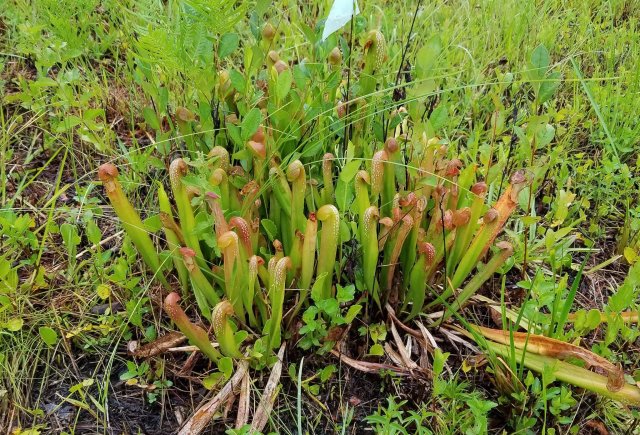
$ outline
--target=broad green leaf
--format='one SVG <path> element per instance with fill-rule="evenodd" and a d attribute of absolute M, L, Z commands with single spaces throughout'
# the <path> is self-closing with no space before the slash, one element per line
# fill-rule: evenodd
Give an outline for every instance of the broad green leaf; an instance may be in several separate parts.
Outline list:
<path fill-rule="evenodd" d="M 430 77 L 437 60 L 443 49 L 443 45 L 439 35 L 435 34 L 428 40 L 418 52 L 416 59 L 417 73 L 417 78 L 424 79 Z"/>
<path fill-rule="evenodd" d="M 86 225 L 86 232 L 87 238 L 91 244 L 97 245 L 101 242 L 102 236 L 101 230 L 93 220 L 89 220 Z"/>
<path fill-rule="evenodd" d="M 326 382 L 337 370 L 336 366 L 332 364 L 323 368 L 320 372 L 320 379 L 322 383 Z"/>
<path fill-rule="evenodd" d="M 52 346 L 57 343 L 58 339 L 58 336 L 55 330 L 49 327 L 40 327 L 39 329 L 39 333 L 42 339 L 48 346 Z"/>
<path fill-rule="evenodd" d="M 235 342 L 239 345 L 243 343 L 247 338 L 248 336 L 248 332 L 245 330 L 239 330 L 234 334 L 234 338 Z"/>
<path fill-rule="evenodd" d="M 229 357 L 224 357 L 219 360 L 217 365 L 219 370 L 223 374 L 226 379 L 230 378 L 233 372 L 233 360 Z"/>
<path fill-rule="evenodd" d="M 286 69 L 279 74 L 277 80 L 276 96 L 278 101 L 282 101 L 288 94 L 291 88 L 292 83 L 293 79 L 292 74 L 290 69 Z"/>
<path fill-rule="evenodd" d="M 369 354 L 375 356 L 383 356 L 384 354 L 384 350 L 382 345 L 378 343 L 376 344 L 375 344 L 370 347 Z"/>
<path fill-rule="evenodd" d="M 227 122 L 226 125 L 228 133 L 235 145 L 239 147 L 244 147 L 245 144 L 241 137 L 240 131 L 240 127 L 229 122 Z"/>
<path fill-rule="evenodd" d="M 155 112 L 151 107 L 147 106 L 147 107 L 143 108 L 143 117 L 147 125 L 151 128 L 155 130 L 160 130 L 161 128 L 160 122 Z"/>
<path fill-rule="evenodd" d="M 354 196 L 354 190 L 353 183 L 348 183 L 339 178 L 336 186 L 335 193 L 336 200 L 336 204 L 341 212 L 347 212 L 353 200 Z"/>
<path fill-rule="evenodd" d="M 429 120 L 434 130 L 439 130 L 444 127 L 448 119 L 448 109 L 447 105 L 439 104 L 433 111 L 430 116 Z"/>
<path fill-rule="evenodd" d="M 76 116 L 72 115 L 67 115 L 61 122 L 56 125 L 55 131 L 58 133 L 66 132 L 81 124 L 82 123 L 82 119 Z"/>
<path fill-rule="evenodd" d="M 525 225 L 532 225 L 537 223 L 540 222 L 541 218 L 540 216 L 524 216 L 520 218 L 520 221 Z"/>
<path fill-rule="evenodd" d="M 311 292 L 311 297 L 314 302 L 319 302 L 323 300 L 322 296 L 324 281 L 328 275 L 325 273 L 323 273 L 316 279 L 312 287 Z"/>
<path fill-rule="evenodd" d="M 344 318 L 346 324 L 350 324 L 356 317 L 360 312 L 362 309 L 362 305 L 353 305 L 348 309 L 347 313 Z"/>
<path fill-rule="evenodd" d="M 3 324 L 4 328 L 10 331 L 14 332 L 18 331 L 22 329 L 24 323 L 23 319 L 19 318 L 12 318 L 10 319 Z"/>
<path fill-rule="evenodd" d="M 611 312 L 620 312 L 626 309 L 635 301 L 636 293 L 633 286 L 625 282 L 618 289 L 616 293 L 612 295 L 609 299 L 608 306 Z"/>
<path fill-rule="evenodd" d="M 96 288 L 96 292 L 99 297 L 104 300 L 109 298 L 111 294 L 111 287 L 107 284 L 102 283 L 104 284 L 99 284 Z"/>
<path fill-rule="evenodd" d="M 341 219 L 340 222 L 339 233 L 339 237 L 340 243 L 345 243 L 351 240 L 351 232 L 347 223 L 344 219 Z"/>
<path fill-rule="evenodd" d="M 547 123 L 539 125 L 535 132 L 536 141 L 536 145 L 538 148 L 543 147 L 547 145 L 552 141 L 555 136 L 555 128 L 551 125 Z"/>
<path fill-rule="evenodd" d="M 437 186 L 438 182 L 438 177 L 434 174 L 430 174 L 425 177 L 420 179 L 418 183 L 417 182 L 418 187 L 430 186 L 433 187 Z"/>
<path fill-rule="evenodd" d="M 340 306 L 337 300 L 333 298 L 321 299 L 323 300 L 316 301 L 316 304 L 320 310 L 326 314 L 334 323 L 340 323 L 335 321 L 339 320 Z"/>
<path fill-rule="evenodd" d="M 601 315 L 600 311 L 595 309 L 592 309 L 588 311 L 585 321 L 585 325 L 588 329 L 592 330 L 596 328 L 600 325 L 601 321 Z"/>
<path fill-rule="evenodd" d="M 545 80 L 540 84 L 538 91 L 538 101 L 541 103 L 548 101 L 553 95 L 559 86 L 560 84 L 561 74 L 558 72 L 554 72 L 549 74 Z"/>
<path fill-rule="evenodd" d="M 153 233 L 158 232 L 162 227 L 162 223 L 160 219 L 160 215 L 156 214 L 145 218 L 143 222 L 145 228 L 148 232 Z"/>
<path fill-rule="evenodd" d="M 238 34 L 234 33 L 227 33 L 222 36 L 220 42 L 219 48 L 218 55 L 221 59 L 229 55 L 236 50 L 239 44 L 239 38 Z"/>
<path fill-rule="evenodd" d="M 65 223 L 60 226 L 60 233 L 67 252 L 70 257 L 75 257 L 77 247 L 81 241 L 76 225 Z"/>
<path fill-rule="evenodd" d="M 241 134 L 243 142 L 247 141 L 258 129 L 262 120 L 262 115 L 261 111 L 257 108 L 253 108 L 243 117 L 241 125 Z"/>
<path fill-rule="evenodd" d="M 625 247 L 623 253 L 625 258 L 629 264 L 633 264 L 638 258 L 638 254 L 634 248 L 630 247 L 626 246 L 628 247 Z"/>
<path fill-rule="evenodd" d="M 448 353 L 444 353 L 437 347 L 434 354 L 433 369 L 434 378 L 439 377 L 442 373 L 444 368 L 444 364 L 448 358 L 450 354 Z"/>
<path fill-rule="evenodd" d="M 262 219 L 260 222 L 263 227 L 267 233 L 267 237 L 268 236 L 270 241 L 274 241 L 277 237 L 278 232 L 276 224 L 271 220 L 269 219 Z"/>
<path fill-rule="evenodd" d="M 569 208 L 572 204 L 576 196 L 576 194 L 561 189 L 555 202 L 556 204 L 556 208 L 554 216 L 554 221 L 552 226 L 557 226 L 561 224 L 568 216 Z"/>
<path fill-rule="evenodd" d="M 546 47 L 542 44 L 539 44 L 534 50 L 532 54 L 530 62 L 533 69 L 542 70 L 537 72 L 540 78 L 543 77 L 544 73 L 548 68 L 550 64 L 550 55 Z"/>
<path fill-rule="evenodd" d="M 625 282 L 634 287 L 636 287 L 640 286 L 640 262 L 636 262 L 630 269 L 627 277 L 625 280 Z"/>
<path fill-rule="evenodd" d="M 307 72 L 305 67 L 304 69 L 304 64 L 298 64 L 293 67 L 293 79 L 297 87 L 302 89 L 306 87 L 307 81 L 309 77 Z"/>
<path fill-rule="evenodd" d="M 229 78 L 233 87 L 240 93 L 243 94 L 246 89 L 246 81 L 244 77 L 241 73 L 234 69 L 229 71 Z"/>
<path fill-rule="evenodd" d="M 203 386 L 208 390 L 212 390 L 218 385 L 222 382 L 224 381 L 224 377 L 223 373 L 219 372 L 214 372 L 204 377 L 202 381 Z"/>
<path fill-rule="evenodd" d="M 580 309 L 575 312 L 575 317 L 573 321 L 576 330 L 587 329 L 587 313 L 584 309 Z"/>
<path fill-rule="evenodd" d="M 345 182 L 349 182 L 353 179 L 360 168 L 361 164 L 361 160 L 355 160 L 348 163 L 342 167 L 339 179 Z"/>

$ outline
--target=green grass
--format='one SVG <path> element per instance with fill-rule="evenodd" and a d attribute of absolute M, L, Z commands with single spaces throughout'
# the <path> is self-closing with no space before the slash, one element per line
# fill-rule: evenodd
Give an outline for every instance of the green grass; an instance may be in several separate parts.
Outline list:
<path fill-rule="evenodd" d="M 157 212 L 155 179 L 167 184 L 166 165 L 189 145 L 188 136 L 165 126 L 180 106 L 202 115 L 216 108 L 207 106 L 218 68 L 245 70 L 242 48 L 221 59 L 209 55 L 214 47 L 207 29 L 237 33 L 241 47 L 252 42 L 266 19 L 282 32 L 272 44 L 287 61 L 314 55 L 310 29 L 328 14 L 331 1 L 299 2 L 285 0 L 249 2 L 241 15 L 221 21 L 197 12 L 191 22 L 160 1 L 73 0 L 59 1 L 0 0 L 0 380 L 0 429 L 81 432 L 89 422 L 98 433 L 123 424 L 118 404 L 131 397 L 139 402 L 139 415 L 162 415 L 167 425 L 175 424 L 175 406 L 187 417 L 204 394 L 199 380 L 207 373 L 199 367 L 193 377 L 173 377 L 185 360 L 170 354 L 152 359 L 152 368 L 134 376 L 138 385 L 155 385 L 154 389 L 123 385 L 120 377 L 134 358 L 125 352 L 128 341 L 149 342 L 172 329 L 161 310 L 162 288 L 152 281 L 97 185 L 96 170 L 100 163 L 115 162 L 121 170 L 123 188 L 144 219 Z M 620 235 L 623 228 L 640 229 L 638 194 L 640 187 L 640 4 L 634 1 L 565 1 L 401 2 L 379 0 L 359 3 L 364 10 L 354 25 L 356 31 L 379 28 L 387 40 L 389 58 L 382 73 L 388 88 L 392 88 L 417 4 L 421 4 L 405 58 L 424 72 L 416 92 L 407 96 L 426 106 L 427 133 L 442 137 L 467 165 L 477 163 L 495 185 L 488 195 L 496 199 L 503 174 L 525 166 L 535 175 L 537 189 L 507 232 L 514 242 L 515 252 L 506 298 L 525 318 L 544 325 L 546 314 L 565 301 L 587 249 L 592 252 L 585 271 L 628 249 L 640 250 L 633 238 Z M 341 432 L 365 426 L 401 427 L 414 434 L 421 423 L 438 433 L 450 433 L 445 428 L 475 424 L 474 411 L 489 415 L 489 425 L 509 432 L 536 433 L 543 429 L 570 432 L 590 421 L 601 421 L 613 432 L 638 433 L 636 416 L 615 402 L 583 396 L 584 392 L 521 369 L 514 373 L 493 360 L 485 367 L 472 367 L 472 356 L 463 345 L 454 358 L 465 369 L 444 372 L 448 383 L 423 403 L 440 416 L 410 414 L 418 405 L 404 402 L 416 385 L 388 376 L 383 389 L 360 406 L 342 393 L 355 387 L 344 377 L 317 384 L 327 406 L 325 410 L 296 386 L 313 373 L 282 378 L 284 392 L 277 400 L 270 430 Z M 588 315 L 588 310 L 637 309 L 638 281 L 626 280 L 628 265 L 621 257 L 583 279 L 570 311 Z M 585 340 L 585 346 L 619 364 L 637 380 L 640 362 L 632 349 L 638 336 L 637 326 L 586 321 L 566 329 L 566 340 Z M 319 114 L 321 121 L 300 140 L 301 152 L 318 146 L 340 152 L 341 145 L 327 142 L 337 128 Z M 532 56 L 542 44 L 549 52 L 548 76 L 540 76 Z M 379 92 L 370 128 L 391 105 L 388 89 Z M 552 99 L 535 98 L 536 85 L 558 84 Z M 202 125 L 203 142 L 210 146 L 215 140 L 212 123 Z M 48 343 L 40 330 L 45 326 L 57 333 Z M 495 295 L 501 284 L 491 283 L 484 290 Z M 306 169 L 320 175 L 318 163 Z M 549 141 L 544 137 L 551 127 L 555 135 Z M 563 290 L 560 284 L 566 274 L 569 285 Z M 307 351 L 305 358 L 326 358 Z M 257 374 L 257 390 L 265 381 Z M 347 25 L 342 43 L 349 43 Z M 325 61 L 318 55 L 310 65 Z"/>

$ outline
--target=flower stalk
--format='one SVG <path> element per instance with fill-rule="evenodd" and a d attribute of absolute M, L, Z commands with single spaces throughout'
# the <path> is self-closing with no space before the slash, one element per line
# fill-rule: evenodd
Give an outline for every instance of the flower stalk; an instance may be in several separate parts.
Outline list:
<path fill-rule="evenodd" d="M 458 217 L 458 223 L 461 223 L 456 231 L 458 235 L 452 253 L 452 261 L 447 264 L 447 269 L 451 275 L 454 269 L 458 264 L 462 255 L 467 249 L 478 226 L 478 222 L 485 206 L 485 198 L 487 187 L 484 182 L 477 182 L 471 189 L 471 193 L 473 197 L 471 205 L 469 209 L 469 219 L 467 224 L 462 224 L 463 215 Z"/>
<path fill-rule="evenodd" d="M 360 224 L 362 224 L 364 214 L 367 209 L 370 205 L 369 195 L 369 191 L 368 187 L 370 183 L 370 178 L 368 172 L 363 170 L 359 170 L 355 177 L 355 183 L 356 211 L 360 221 Z"/>
<path fill-rule="evenodd" d="M 471 210 L 467 207 L 454 211 L 452 221 L 456 231 L 456 237 L 451 250 L 447 256 L 447 263 L 446 265 L 449 276 L 451 276 L 453 271 L 457 265 L 465 248 L 463 239 L 464 239 L 466 230 L 471 226 Z"/>
<path fill-rule="evenodd" d="M 383 185 L 381 195 L 381 201 L 380 210 L 384 216 L 390 216 L 392 208 L 393 201 L 396 194 L 396 167 L 400 156 L 398 143 L 394 138 L 390 138 L 385 142 L 384 149 L 387 158 L 383 166 Z"/>
<path fill-rule="evenodd" d="M 260 257 L 256 255 L 252 255 L 249 259 L 248 266 L 248 270 L 247 287 L 246 291 L 242 292 L 242 296 L 244 308 L 248 315 L 250 325 L 255 326 L 257 325 L 257 320 L 254 311 L 254 300 L 257 302 L 259 298 L 254 297 L 260 290 L 258 279 L 259 268 L 264 264 L 264 260 Z"/>
<path fill-rule="evenodd" d="M 631 406 L 640 406 L 640 387 L 626 383 L 622 370 L 603 358 L 587 350 L 574 345 L 546 337 L 527 333 L 497 330 L 474 325 L 470 325 L 471 331 L 457 329 L 470 338 L 485 345 L 488 350 L 506 358 L 521 362 L 526 367 L 539 373 L 551 368 L 555 378 L 559 380 L 591 391 L 602 396 L 610 398 Z M 572 358 L 582 359 L 589 367 L 595 367 L 607 372 L 607 377 L 562 360 Z M 479 341 L 480 335 L 489 340 Z"/>
<path fill-rule="evenodd" d="M 528 185 L 528 181 L 524 171 L 517 171 L 511 178 L 511 183 L 498 200 L 494 207 L 498 212 L 498 218 L 496 223 L 491 226 L 491 233 L 482 249 L 482 255 L 484 255 L 488 250 L 497 236 L 500 232 L 508 219 L 515 210 L 517 206 L 519 193 Z"/>
<path fill-rule="evenodd" d="M 209 181 L 213 186 L 217 186 L 220 190 L 220 198 L 222 209 L 226 210 L 230 209 L 231 194 L 227 172 L 221 168 L 216 168 L 214 170 L 209 178 Z"/>
<path fill-rule="evenodd" d="M 220 196 L 213 192 L 207 192 L 205 195 L 205 199 L 211 211 L 214 221 L 214 225 L 216 236 L 219 237 L 226 232 L 229 231 L 229 225 L 225 217 L 222 209 L 220 205 Z"/>
<path fill-rule="evenodd" d="M 523 365 L 531 370 L 542 373 L 551 366 L 553 376 L 560 381 L 568 383 L 620 402 L 630 406 L 640 406 L 640 388 L 634 385 L 624 382 L 621 388 L 613 391 L 608 386 L 610 382 L 608 377 L 592 372 L 584 368 L 550 357 L 527 352 L 521 349 L 516 349 L 514 354 L 509 346 L 487 341 L 487 345 L 490 350 L 505 358 L 510 358 L 514 356 L 516 361 L 521 361 Z"/>

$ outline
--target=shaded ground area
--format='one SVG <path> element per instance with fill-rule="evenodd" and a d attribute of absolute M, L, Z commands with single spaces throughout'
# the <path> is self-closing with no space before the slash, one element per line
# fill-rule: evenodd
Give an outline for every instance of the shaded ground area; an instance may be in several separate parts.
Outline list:
<path fill-rule="evenodd" d="M 175 384 L 151 405 L 144 389 L 121 380 L 119 374 L 126 370 L 125 364 L 115 364 L 109 379 L 104 378 L 104 360 L 91 361 L 86 356 L 73 363 L 63 355 L 58 362 L 51 362 L 47 368 L 48 374 L 41 390 L 33 390 L 29 403 L 36 404 L 45 414 L 31 417 L 24 415 L 20 419 L 23 427 L 42 427 L 43 433 L 58 433 L 72 429 L 77 434 L 103 433 L 112 434 L 133 433 L 152 434 L 176 434 L 181 422 L 212 395 L 196 380 L 203 375 L 194 372 L 192 380 L 167 373 Z M 428 388 L 424 382 L 391 380 L 372 374 L 366 374 L 339 363 L 336 358 L 329 356 L 314 356 L 304 361 L 303 380 L 313 376 L 324 367 L 335 363 L 338 370 L 333 378 L 321 386 L 320 394 L 316 395 L 302 389 L 302 414 L 305 428 L 313 428 L 313 433 L 336 433 L 343 423 L 348 425 L 348 433 L 370 433 L 370 428 L 363 419 L 377 410 L 379 405 L 383 405 L 390 394 L 404 400 L 419 401 L 427 398 Z M 285 372 L 281 379 L 282 387 L 275 404 L 272 416 L 277 427 L 289 428 L 290 433 L 296 432 L 296 419 L 297 381 L 287 376 L 286 369 L 290 363 L 300 363 L 301 353 L 295 349 L 285 355 Z M 214 421 L 206 433 L 221 434 L 234 425 L 237 404 L 229 403 L 223 414 Z M 69 392 L 82 390 L 84 396 L 99 399 L 101 389 L 109 387 L 103 414 L 89 398 L 83 402 L 79 396 Z M 253 373 L 253 401 L 256 405 L 269 373 Z M 92 383 L 84 387 L 70 380 L 93 379 Z M 42 367 L 37 373 L 37 377 L 45 375 Z M 205 369 L 206 365 L 200 362 L 196 368 Z M 179 369 L 182 363 L 176 362 L 175 369 Z M 167 361 L 169 367 L 174 362 Z"/>

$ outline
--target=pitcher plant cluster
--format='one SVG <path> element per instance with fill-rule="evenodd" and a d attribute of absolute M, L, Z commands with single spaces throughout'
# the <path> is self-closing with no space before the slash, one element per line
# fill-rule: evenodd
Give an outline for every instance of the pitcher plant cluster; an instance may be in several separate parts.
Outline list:
<path fill-rule="evenodd" d="M 265 360 L 291 335 L 301 312 L 315 301 L 336 297 L 337 286 L 358 283 L 358 303 L 367 308 L 356 315 L 372 317 L 392 306 L 399 318 L 408 323 L 420 315 L 439 312 L 435 326 L 463 319 L 465 305 L 514 254 L 513 245 L 500 234 L 518 207 L 520 194 L 531 184 L 526 170 L 515 171 L 506 181 L 487 185 L 476 165 L 465 166 L 439 138 L 430 136 L 409 104 L 385 108 L 384 141 L 372 133 L 374 117 L 381 116 L 379 88 L 385 85 L 379 70 L 388 58 L 384 35 L 377 29 L 364 34 L 361 60 L 347 69 L 341 48 L 333 48 L 314 71 L 294 67 L 275 51 L 266 49 L 274 36 L 271 26 L 262 31 L 265 60 L 256 68 L 256 51 L 245 54 L 245 72 L 221 70 L 213 93 L 224 113 L 217 121 L 222 129 L 213 142 L 201 140 L 196 115 L 183 106 L 175 111 L 175 121 L 185 146 L 184 154 L 168 164 L 169 184 L 157 183 L 157 203 L 164 237 L 154 242 L 137 211 L 123 191 L 115 164 L 100 165 L 98 175 L 120 222 L 155 279 L 167 289 L 164 310 L 183 334 L 213 362 L 223 358 Z M 558 379 L 631 403 L 640 403 L 638 389 L 620 379 L 620 371 L 598 359 L 586 359 L 588 364 L 606 366 L 609 378 L 562 360 L 567 355 L 544 352 L 552 344 L 540 336 L 515 337 L 465 323 L 467 333 L 497 355 L 517 354 L 527 367 L 541 372 L 547 364 L 558 364 Z M 311 104 L 317 97 L 301 86 L 312 72 L 319 74 L 327 85 L 321 98 L 329 110 L 311 116 L 325 138 L 314 153 L 305 152 L 302 138 L 291 139 L 292 125 L 299 129 L 308 124 Z M 189 319 L 181 306 L 193 301 L 220 345 L 214 348 L 206 329 Z M 525 343 L 535 337 L 540 338 L 532 348 Z"/>

